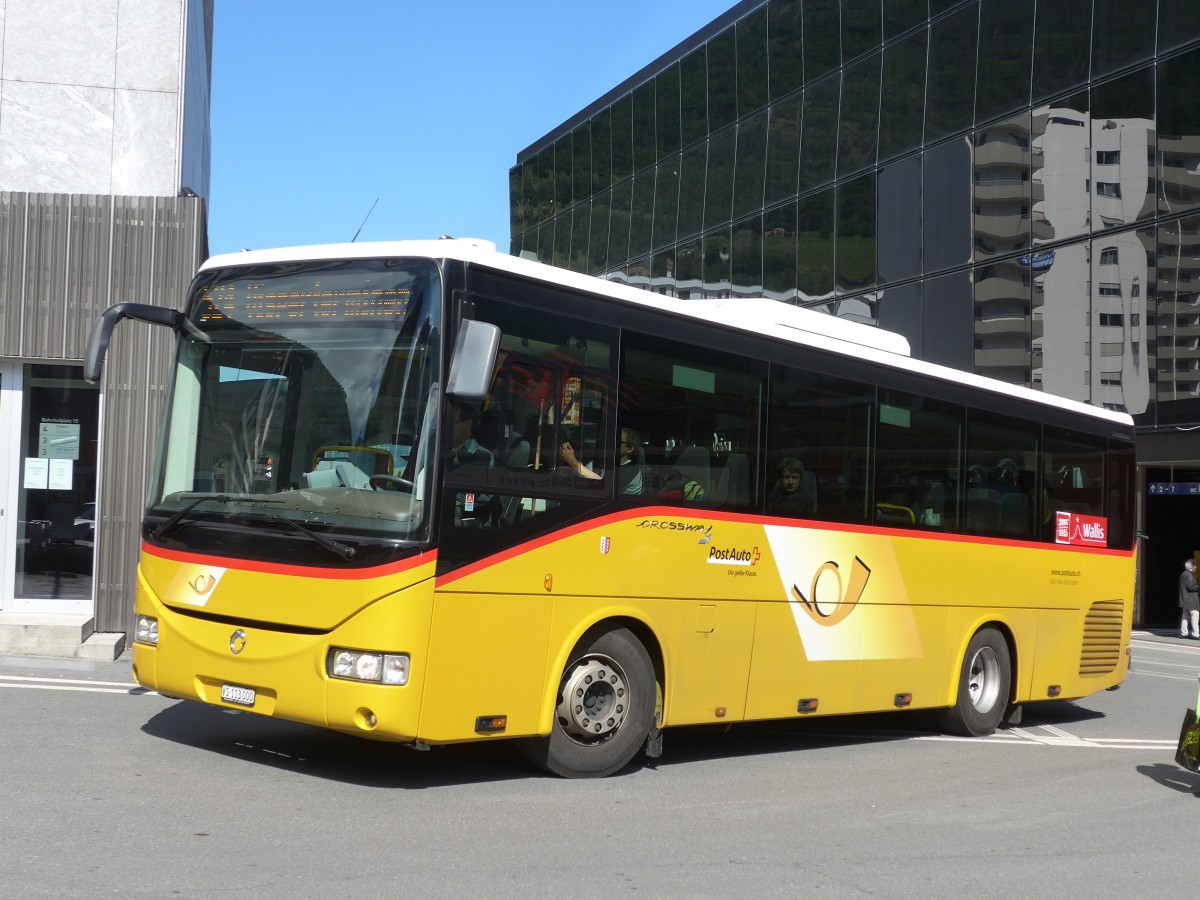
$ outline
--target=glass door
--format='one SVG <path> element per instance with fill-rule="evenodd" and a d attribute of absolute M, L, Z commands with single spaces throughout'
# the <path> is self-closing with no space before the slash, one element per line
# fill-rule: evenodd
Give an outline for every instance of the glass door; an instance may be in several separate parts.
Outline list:
<path fill-rule="evenodd" d="M 18 389 L 7 392 L 10 422 L 20 423 L 6 432 L 15 436 L 12 459 L 19 464 L 8 468 L 20 481 L 7 492 L 15 498 L 16 535 L 13 544 L 13 562 L 5 565 L 13 572 L 12 608 L 20 611 L 87 613 L 93 610 L 93 577 L 98 449 L 99 389 L 83 381 L 81 367 L 70 365 L 29 364 L 22 367 Z"/>

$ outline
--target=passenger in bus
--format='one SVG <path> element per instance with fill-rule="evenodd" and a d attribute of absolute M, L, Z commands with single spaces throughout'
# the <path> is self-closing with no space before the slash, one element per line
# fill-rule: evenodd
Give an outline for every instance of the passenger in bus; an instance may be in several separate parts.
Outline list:
<path fill-rule="evenodd" d="M 778 464 L 776 481 L 768 497 L 768 509 L 773 513 L 792 515 L 809 512 L 812 507 L 812 501 L 805 489 L 805 470 L 801 461 L 794 457 L 786 457 Z"/>
<path fill-rule="evenodd" d="M 474 465 L 490 468 L 494 466 L 494 455 L 479 443 L 474 436 L 475 428 L 480 420 L 480 412 L 470 403 L 458 402 L 453 405 L 456 414 L 452 437 L 451 462 L 453 466 Z"/>
<path fill-rule="evenodd" d="M 642 468 L 638 460 L 640 455 L 639 436 L 634 430 L 622 427 L 618 449 L 617 472 L 618 492 L 623 495 L 637 495 L 643 492 L 644 480 Z M 604 476 L 583 464 L 578 458 L 573 447 L 568 441 L 560 446 L 560 458 L 563 464 L 582 477 L 593 480 L 599 480 Z"/>

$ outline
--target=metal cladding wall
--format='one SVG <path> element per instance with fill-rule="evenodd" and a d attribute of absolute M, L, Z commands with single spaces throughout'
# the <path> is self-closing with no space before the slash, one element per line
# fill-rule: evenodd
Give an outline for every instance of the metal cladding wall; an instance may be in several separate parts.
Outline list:
<path fill-rule="evenodd" d="M 180 308 L 193 274 L 207 255 L 207 230 L 204 200 L 196 197 L 137 197 L 0 192 L 0 356 L 31 360 L 82 361 L 94 318 L 115 302 L 134 302 Z M 106 362 L 103 384 L 103 406 L 95 570 L 96 602 L 95 629 L 100 632 L 130 632 L 145 487 L 157 437 L 173 342 L 168 330 L 127 322 L 117 329 Z"/>

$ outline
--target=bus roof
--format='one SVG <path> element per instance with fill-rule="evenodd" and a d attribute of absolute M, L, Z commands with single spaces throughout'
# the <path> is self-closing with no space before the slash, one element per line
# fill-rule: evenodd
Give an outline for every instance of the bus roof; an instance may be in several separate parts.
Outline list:
<path fill-rule="evenodd" d="M 323 260 L 409 257 L 457 260 L 659 311 L 856 358 L 921 375 L 1125 425 L 1132 426 L 1134 420 L 1127 414 L 911 357 L 908 339 L 894 332 L 765 298 L 680 299 L 498 252 L 494 243 L 482 239 L 445 239 L 331 244 L 244 251 L 210 257 L 199 271 L 229 267 Z"/>

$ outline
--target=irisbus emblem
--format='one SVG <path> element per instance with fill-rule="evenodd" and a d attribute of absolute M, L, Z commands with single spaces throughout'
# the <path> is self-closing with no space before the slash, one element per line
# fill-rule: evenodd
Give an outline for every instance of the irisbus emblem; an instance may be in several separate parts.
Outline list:
<path fill-rule="evenodd" d="M 848 582 L 843 590 L 842 574 L 837 563 L 831 560 L 824 563 L 816 569 L 807 596 L 803 593 L 797 585 L 793 584 L 792 593 L 814 621 L 825 626 L 833 626 L 844 620 L 852 611 L 861 598 L 871 573 L 870 569 L 857 555 L 852 565 Z"/>
<path fill-rule="evenodd" d="M 237 655 L 241 653 L 245 646 L 247 638 L 245 632 L 241 629 L 237 629 L 232 634 L 229 643 L 229 648 L 232 654 Z"/>

